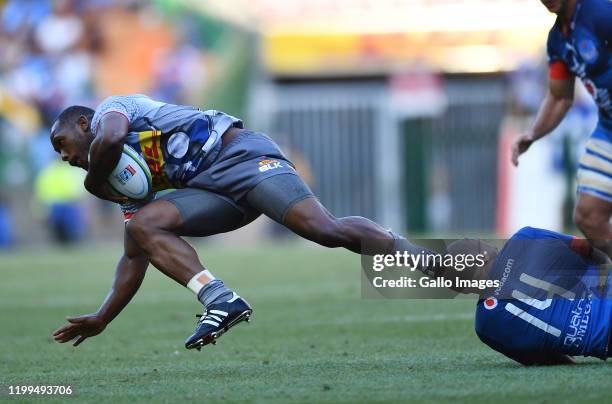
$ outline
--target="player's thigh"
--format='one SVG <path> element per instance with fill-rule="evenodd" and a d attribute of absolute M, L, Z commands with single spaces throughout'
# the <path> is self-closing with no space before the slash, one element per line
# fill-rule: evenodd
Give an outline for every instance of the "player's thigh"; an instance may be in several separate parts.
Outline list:
<path fill-rule="evenodd" d="M 311 229 L 321 227 L 333 219 L 332 215 L 325 209 L 299 175 L 286 173 L 273 176 L 262 181 L 247 194 L 246 200 L 248 205 L 299 234 L 305 236 L 309 233 Z"/>
<path fill-rule="evenodd" d="M 172 215 L 175 219 L 175 226 L 166 229 L 180 236 L 203 237 L 233 231 L 253 221 L 260 214 L 254 210 L 237 204 L 227 197 L 205 190 L 190 188 L 186 188 L 171 192 L 162 196 L 148 206 L 155 204 L 163 204 L 167 209 L 173 211 Z"/>
<path fill-rule="evenodd" d="M 577 222 L 585 221 L 592 222 L 605 222 L 609 221 L 612 214 L 612 202 L 596 194 L 585 192 L 580 192 L 576 204 L 574 217 Z"/>

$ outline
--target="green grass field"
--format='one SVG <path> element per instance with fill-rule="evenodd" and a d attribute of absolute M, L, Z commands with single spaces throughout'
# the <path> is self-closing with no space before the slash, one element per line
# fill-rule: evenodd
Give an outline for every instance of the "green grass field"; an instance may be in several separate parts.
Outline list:
<path fill-rule="evenodd" d="M 207 266 L 254 305 L 253 323 L 240 325 L 221 338 L 217 346 L 208 346 L 200 352 L 184 350 L 183 341 L 193 331 L 200 306 L 192 294 L 151 268 L 137 297 L 104 333 L 86 341 L 79 348 L 53 343 L 50 334 L 64 322 L 64 317 L 95 311 L 109 288 L 119 248 L 88 247 L 77 250 L 26 252 L 0 255 L 0 401 L 21 399 L 25 396 L 7 396 L 8 385 L 71 385 L 77 402 L 305 402 L 483 402 L 609 402 L 612 396 L 612 367 L 598 360 L 583 359 L 574 367 L 524 368 L 481 345 L 473 331 L 473 301 L 367 300 L 360 298 L 359 257 L 342 251 L 290 244 L 238 250 L 205 245 L 198 248 Z M 45 397 L 45 401 L 64 401 L 62 397 Z"/>

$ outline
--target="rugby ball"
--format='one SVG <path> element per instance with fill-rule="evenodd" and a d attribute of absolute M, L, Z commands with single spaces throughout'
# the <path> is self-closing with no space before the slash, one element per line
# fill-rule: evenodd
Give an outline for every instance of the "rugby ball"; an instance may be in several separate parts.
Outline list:
<path fill-rule="evenodd" d="M 120 194 L 126 196 L 131 199 L 140 200 L 146 199 L 152 193 L 152 178 L 151 173 L 144 159 L 129 145 L 124 145 L 121 157 L 117 165 L 109 177 L 108 181 L 113 189 Z"/>

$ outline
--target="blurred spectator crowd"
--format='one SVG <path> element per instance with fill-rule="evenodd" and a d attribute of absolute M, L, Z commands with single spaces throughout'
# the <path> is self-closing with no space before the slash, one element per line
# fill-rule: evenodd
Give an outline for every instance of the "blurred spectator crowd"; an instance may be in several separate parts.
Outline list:
<path fill-rule="evenodd" d="M 250 50 L 255 47 L 246 36 L 240 37 L 238 28 L 203 12 L 193 12 L 207 2 L 177 2 L 173 0 L 0 0 L 0 249 L 23 241 L 34 242 L 51 238 L 62 243 L 72 243 L 90 235 L 116 234 L 116 227 L 104 232 L 109 223 L 122 224 L 116 208 L 88 196 L 81 187 L 84 173 L 61 164 L 49 143 L 50 124 L 66 106 L 78 104 L 94 107 L 106 97 L 115 94 L 144 93 L 162 101 L 201 106 L 205 97 L 215 93 L 227 95 L 214 101 L 214 107 L 234 113 L 228 104 L 238 104 L 240 97 L 248 92 L 247 78 L 258 74 Z M 513 132 L 519 133 L 530 124 L 546 91 L 546 64 L 543 58 L 539 61 L 527 61 L 514 71 L 495 75 L 495 80 L 503 80 L 503 99 L 499 101 Z M 551 159 L 556 170 L 567 174 L 568 189 L 573 190 L 571 169 L 596 117 L 596 111 L 586 92 L 579 87 L 574 109 L 558 130 L 562 135 L 552 137 L 558 144 Z M 451 172 L 449 167 L 432 169 L 431 223 L 433 231 L 445 231 L 453 214 L 450 208 Z M 215 3 L 213 7 L 227 9 L 229 14 L 249 14 L 243 9 Z M 482 113 L 477 106 L 463 117 Z M 479 96 L 488 97 L 486 86 Z M 189 3 L 193 8 L 185 9 L 182 3 Z"/>
<path fill-rule="evenodd" d="M 58 214 L 57 203 L 83 205 L 84 194 L 71 189 L 64 194 L 50 193 L 48 170 L 60 180 L 62 176 L 53 165 L 57 158 L 48 141 L 50 125 L 63 108 L 76 103 L 93 107 L 110 94 L 145 93 L 167 102 L 199 103 L 206 77 L 206 53 L 197 43 L 197 36 L 189 31 L 189 24 L 175 24 L 164 18 L 154 1 L 80 0 L 0 0 L 0 120 L 0 247 L 13 244 L 15 223 L 28 223 L 19 216 L 31 217 L 33 211 L 40 223 L 46 222 L 60 241 L 73 241 L 83 236 L 87 215 Z M 45 186 L 33 186 L 39 177 L 44 177 Z M 56 232 L 58 219 L 68 229 Z M 82 177 L 73 176 L 71 180 L 79 182 Z"/>

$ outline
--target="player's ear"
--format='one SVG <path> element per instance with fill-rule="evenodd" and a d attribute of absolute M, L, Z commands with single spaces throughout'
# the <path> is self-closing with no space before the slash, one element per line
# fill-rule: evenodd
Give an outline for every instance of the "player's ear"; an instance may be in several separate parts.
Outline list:
<path fill-rule="evenodd" d="M 90 123 L 87 117 L 83 115 L 80 115 L 77 121 L 77 125 L 84 131 L 82 132 L 87 132 L 87 131 L 89 127 Z"/>

